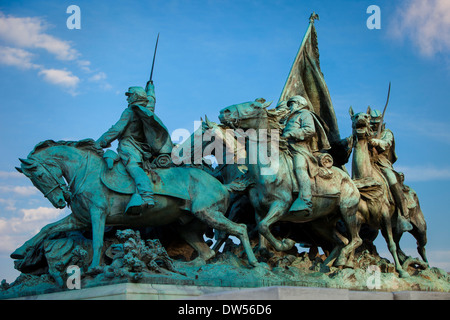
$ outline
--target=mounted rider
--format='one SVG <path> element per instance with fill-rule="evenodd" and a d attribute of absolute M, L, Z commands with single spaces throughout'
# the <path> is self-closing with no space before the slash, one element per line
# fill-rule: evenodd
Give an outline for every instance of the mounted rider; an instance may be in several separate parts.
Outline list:
<path fill-rule="evenodd" d="M 375 162 L 386 179 L 397 206 L 399 210 L 397 227 L 403 232 L 411 230 L 412 226 L 409 221 L 409 211 L 407 203 L 408 203 L 402 188 L 402 184 L 399 180 L 400 178 L 399 174 L 394 170 L 393 165 L 397 160 L 398 158 L 395 151 L 395 143 L 394 136 L 391 130 L 387 129 L 382 121 L 382 114 L 379 110 L 371 109 L 370 112 L 370 124 L 375 136 L 369 141 L 369 145 L 376 149 L 375 158 Z M 379 137 L 376 136 L 379 129 L 381 125 L 381 133 Z"/>
<path fill-rule="evenodd" d="M 294 172 L 299 184 L 299 193 L 297 198 L 292 205 L 290 211 L 303 211 L 312 212 L 312 195 L 310 178 L 315 177 L 318 173 L 318 163 L 315 155 L 322 150 L 327 150 L 331 148 L 326 134 L 325 127 L 319 116 L 312 112 L 306 99 L 301 96 L 293 96 L 288 100 L 287 105 L 290 109 L 290 114 L 287 119 L 282 135 L 287 139 L 291 153 L 293 157 Z"/>
<path fill-rule="evenodd" d="M 155 204 L 152 183 L 143 168 L 145 162 L 149 161 L 154 157 L 164 153 L 170 154 L 172 149 L 172 143 L 167 129 L 162 122 L 154 113 L 156 99 L 155 97 L 153 81 L 149 81 L 146 86 L 146 89 L 136 86 L 130 87 L 126 93 L 128 105 L 117 122 L 96 141 L 103 148 L 111 147 L 111 142 L 117 139 L 119 140 L 117 151 L 127 171 L 133 179 L 136 185 L 137 193 L 133 195 L 126 210 L 126 214 L 137 214 L 140 210 L 140 206 L 154 206 Z"/>

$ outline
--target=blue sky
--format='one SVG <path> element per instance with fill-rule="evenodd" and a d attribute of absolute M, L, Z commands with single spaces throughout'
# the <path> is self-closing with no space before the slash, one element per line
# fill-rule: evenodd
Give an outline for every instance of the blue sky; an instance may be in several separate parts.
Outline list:
<path fill-rule="evenodd" d="M 76 140 L 90 137 L 96 139 L 118 119 L 126 104 L 124 93 L 129 86 L 144 85 L 149 76 L 156 35 L 161 32 L 154 73 L 157 101 L 155 110 L 171 132 L 182 127 L 192 132 L 195 121 L 206 114 L 214 122 L 223 107 L 261 97 L 277 102 L 308 23 L 308 17 L 315 10 L 321 19 L 316 22 L 322 68 L 335 109 L 341 136 L 348 136 L 352 130 L 348 110 L 351 105 L 356 112 L 365 111 L 368 105 L 380 109 L 384 106 L 389 80 L 392 84 L 390 104 L 385 118 L 387 125 L 395 134 L 398 160 L 394 167 L 405 173 L 406 181 L 418 194 L 428 225 L 428 253 L 431 264 L 450 271 L 450 216 L 448 206 L 450 179 L 449 151 L 450 143 L 449 82 L 450 60 L 450 3 L 446 0 L 372 1 L 293 1 L 283 0 L 251 1 L 247 0 L 209 1 L 36 1 L 0 1 L 0 194 L 0 279 L 5 278 L 10 282 L 18 275 L 8 255 L 45 225 L 67 215 L 69 211 L 54 209 L 26 178 L 15 172 L 19 157 L 25 157 L 39 141 L 48 139 L 61 140 Z M 66 8 L 73 3 L 81 8 L 81 29 L 68 29 Z M 381 8 L 381 29 L 369 30 L 365 24 L 370 15 L 365 11 L 373 3 Z M 407 234 L 401 243 L 407 253 L 416 256 L 414 239 Z M 381 237 L 375 241 L 379 251 L 391 258 Z"/>

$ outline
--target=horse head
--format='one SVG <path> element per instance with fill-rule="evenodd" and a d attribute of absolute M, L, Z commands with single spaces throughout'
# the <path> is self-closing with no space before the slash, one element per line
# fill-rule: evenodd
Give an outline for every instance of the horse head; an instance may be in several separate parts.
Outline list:
<path fill-rule="evenodd" d="M 222 124 L 229 126 L 233 128 L 252 129 L 258 129 L 262 119 L 267 119 L 267 113 L 266 108 L 270 106 L 271 102 L 263 102 L 261 100 L 257 101 L 252 101 L 229 106 L 225 108 L 220 111 L 219 119 Z"/>
<path fill-rule="evenodd" d="M 354 136 L 359 139 L 366 139 L 369 137 L 373 136 L 373 130 L 371 129 L 370 122 L 370 106 L 367 110 L 367 112 L 354 113 L 354 112 L 351 106 L 349 110 L 350 117 L 351 115 L 352 124 L 353 136 Z"/>
<path fill-rule="evenodd" d="M 54 160 L 41 160 L 36 157 L 30 156 L 26 159 L 19 159 L 21 163 L 21 168 L 16 167 L 17 170 L 29 178 L 35 187 L 43 193 L 46 198 L 50 201 L 55 208 L 61 209 L 66 206 L 67 186 L 64 180 L 62 171 L 59 165 Z"/>

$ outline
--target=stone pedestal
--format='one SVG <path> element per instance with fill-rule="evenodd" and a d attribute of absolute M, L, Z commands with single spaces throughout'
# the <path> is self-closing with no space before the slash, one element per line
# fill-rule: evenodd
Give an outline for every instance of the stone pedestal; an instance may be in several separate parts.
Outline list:
<path fill-rule="evenodd" d="M 209 300 L 450 300 L 450 293 L 440 292 L 416 291 L 385 292 L 377 291 L 357 291 L 345 289 L 302 287 L 279 286 L 255 288 L 220 287 L 154 284 L 122 283 L 118 284 L 74 290 L 15 298 L 19 300 L 178 300 L 182 299 Z"/>

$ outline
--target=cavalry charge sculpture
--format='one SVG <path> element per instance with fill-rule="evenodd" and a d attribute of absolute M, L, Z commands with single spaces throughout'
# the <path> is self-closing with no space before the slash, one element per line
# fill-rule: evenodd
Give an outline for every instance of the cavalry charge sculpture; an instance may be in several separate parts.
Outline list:
<path fill-rule="evenodd" d="M 84 276 L 93 278 L 100 274 L 109 279 L 129 273 L 136 282 L 143 277 L 141 273 L 163 273 L 177 281 L 189 276 L 188 266 L 200 266 L 233 251 L 239 260 L 239 268 L 265 275 L 275 266 L 272 262 L 276 256 L 277 266 L 290 264 L 301 255 L 294 244 L 299 243 L 311 247 L 310 256 L 313 260 L 318 247 L 325 252 L 320 270 L 325 271 L 332 267 L 359 268 L 362 264 L 356 260 L 363 250 L 377 256 L 373 241 L 380 230 L 392 255 L 396 272 L 403 278 L 410 277 L 407 268 L 411 263 L 420 269 L 428 269 L 425 251 L 426 239 L 426 224 L 416 193 L 403 183 L 404 177 L 392 168 L 396 159 L 393 135 L 384 125 L 380 111 L 371 109 L 356 114 L 350 109 L 352 136 L 341 140 L 328 91 L 319 65 L 317 39 L 314 22 L 318 15 L 312 15 L 308 29 L 276 108 L 270 109 L 270 103 L 261 98 L 221 109 L 219 116 L 220 125 L 205 119 L 199 129 L 182 145 L 173 146 L 166 127 L 156 114 L 154 85 L 150 79 L 146 87 L 130 87 L 126 93 L 128 105 L 119 120 L 97 140 L 57 141 L 48 140 L 37 144 L 17 170 L 26 175 L 56 209 L 70 205 L 72 213 L 61 220 L 47 226 L 10 255 L 16 262 L 16 268 L 27 274 L 41 275 L 47 272 L 63 287 L 64 267 L 76 260 L 80 262 Z M 403 232 L 411 232 L 417 240 L 422 261 L 409 259 L 400 248 L 399 241 Z M 193 160 L 196 146 L 218 158 L 219 165 L 214 168 L 202 159 Z M 197 253 L 188 255 L 185 244 L 181 251 L 172 247 L 175 236 L 180 238 Z M 219 249 L 229 235 L 238 237 L 242 251 L 227 243 L 221 254 Z M 351 177 L 343 166 L 353 151 Z M 117 153 L 111 150 L 103 151 L 115 139 L 120 141 Z M 216 243 L 212 249 L 204 234 L 211 236 L 211 231 L 216 232 Z M 207 133 L 217 139 L 201 139 L 200 144 L 191 142 Z M 73 231 L 80 231 L 84 240 L 72 236 Z M 52 262 L 59 255 L 59 265 Z M 242 150 L 239 158 L 234 150 Z M 182 153 L 183 160 L 174 159 Z M 227 157 L 231 147 L 233 157 Z M 269 154 L 270 161 L 262 161 Z"/>

